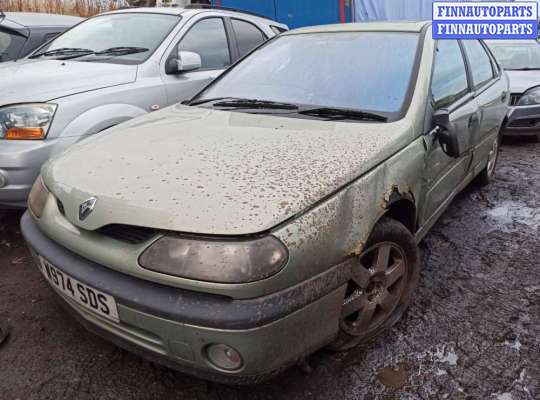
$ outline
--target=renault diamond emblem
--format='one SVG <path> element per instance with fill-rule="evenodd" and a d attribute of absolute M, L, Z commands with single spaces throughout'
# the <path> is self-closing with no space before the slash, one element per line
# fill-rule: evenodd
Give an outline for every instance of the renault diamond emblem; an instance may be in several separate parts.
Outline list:
<path fill-rule="evenodd" d="M 87 217 L 94 209 L 97 199 L 96 197 L 92 197 L 80 204 L 79 209 L 79 220 L 84 221 Z"/>

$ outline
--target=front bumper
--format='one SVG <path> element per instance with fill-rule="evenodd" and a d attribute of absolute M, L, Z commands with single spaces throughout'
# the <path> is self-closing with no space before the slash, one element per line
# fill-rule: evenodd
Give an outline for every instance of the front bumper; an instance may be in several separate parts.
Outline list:
<path fill-rule="evenodd" d="M 531 106 L 524 106 L 510 107 L 508 114 L 508 122 L 506 126 L 503 130 L 503 134 L 509 136 L 531 136 L 540 135 L 540 105 L 535 105 Z"/>
<path fill-rule="evenodd" d="M 68 298 L 61 296 L 67 306 L 88 329 L 126 349 L 142 355 L 151 360 L 193 375 L 212 380 L 230 383 L 252 383 L 270 376 L 277 371 L 296 362 L 329 342 L 337 334 L 340 308 L 346 286 L 343 274 L 330 271 L 322 277 L 317 277 L 316 285 L 311 281 L 275 294 L 248 300 L 235 300 L 222 296 L 210 295 L 167 286 L 126 275 L 89 261 L 69 251 L 43 235 L 27 211 L 21 221 L 21 230 L 34 255 L 41 255 L 57 267 L 78 280 L 115 297 L 117 304 L 120 323 L 109 321 L 87 310 Z M 220 370 L 207 360 L 205 349 L 211 343 L 222 343 L 234 347 L 242 356 L 244 363 L 241 369 L 233 372 Z M 313 291 L 314 285 L 318 288 L 318 294 Z"/>
<path fill-rule="evenodd" d="M 77 140 L 75 138 L 59 138 L 53 139 L 34 141 L 22 141 L 0 140 L 0 208 L 25 208 L 27 199 L 33 183 L 39 174 L 41 167 L 52 155 L 58 153 Z"/>

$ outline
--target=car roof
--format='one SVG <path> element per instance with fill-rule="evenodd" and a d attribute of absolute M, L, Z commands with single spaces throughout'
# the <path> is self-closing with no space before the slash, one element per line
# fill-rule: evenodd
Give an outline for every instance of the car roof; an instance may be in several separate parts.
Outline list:
<path fill-rule="evenodd" d="M 427 26 L 431 24 L 431 21 L 390 21 L 386 22 L 376 22 L 354 23 L 324 25 L 295 29 L 283 34 L 285 35 L 294 34 L 316 33 L 335 32 L 373 31 L 385 31 L 408 32 L 420 32 Z"/>
<path fill-rule="evenodd" d="M 287 28 L 287 26 L 265 17 L 228 9 L 210 8 L 203 7 L 199 8 L 195 6 L 190 8 L 176 7 L 142 7 L 124 8 L 107 12 L 99 15 L 125 13 L 153 13 L 157 14 L 180 15 L 188 17 L 201 13 L 209 13 L 207 12 L 217 13 L 230 16 L 234 16 L 252 19 L 253 20 L 258 20 L 267 24 L 285 28 Z"/>
<path fill-rule="evenodd" d="M 32 27 L 70 27 L 82 21 L 84 18 L 72 16 L 53 14 L 37 13 L 25 12 L 5 12 L 4 14 L 6 19 L 18 25 L 31 28 Z M 1 14 L 0 16 L 0 23 L 1 21 Z"/>

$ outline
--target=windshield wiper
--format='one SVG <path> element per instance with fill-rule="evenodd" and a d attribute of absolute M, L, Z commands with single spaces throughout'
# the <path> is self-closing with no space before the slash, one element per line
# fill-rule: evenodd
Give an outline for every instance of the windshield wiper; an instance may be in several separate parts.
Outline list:
<path fill-rule="evenodd" d="M 326 107 L 324 108 L 318 108 L 310 109 L 299 111 L 299 114 L 320 117 L 326 117 L 331 120 L 343 120 L 347 119 L 362 120 L 370 120 L 383 122 L 387 122 L 388 118 L 384 116 L 377 114 L 365 111 L 351 109 L 335 108 L 330 108 Z"/>
<path fill-rule="evenodd" d="M 94 53 L 94 56 L 95 55 L 99 56 L 104 55 L 118 56 L 146 52 L 150 50 L 148 48 L 140 47 L 133 47 L 126 46 L 122 47 L 113 47 L 100 51 Z"/>
<path fill-rule="evenodd" d="M 86 55 L 94 54 L 94 51 L 88 49 L 78 48 L 60 48 L 34 54 L 28 58 L 36 58 L 44 56 L 46 57 L 53 56 L 67 56 L 70 58 L 78 57 Z"/>
<path fill-rule="evenodd" d="M 297 105 L 289 103 L 280 102 L 264 100 L 252 99 L 235 99 L 237 100 L 224 101 L 215 103 L 212 105 L 216 107 L 235 108 L 246 108 L 269 109 L 275 109 L 296 110 L 299 108 Z"/>
<path fill-rule="evenodd" d="M 523 67 L 521 68 L 506 68 L 506 70 L 515 71 L 529 71 L 540 70 L 540 67 Z"/>

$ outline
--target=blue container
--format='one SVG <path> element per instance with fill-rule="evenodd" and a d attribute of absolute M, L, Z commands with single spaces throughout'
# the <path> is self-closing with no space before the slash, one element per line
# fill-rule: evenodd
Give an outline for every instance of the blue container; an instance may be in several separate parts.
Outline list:
<path fill-rule="evenodd" d="M 266 16 L 272 19 L 285 24 L 292 28 L 307 26 L 345 22 L 351 22 L 351 0 L 212 0 L 213 4 L 252 12 Z"/>

